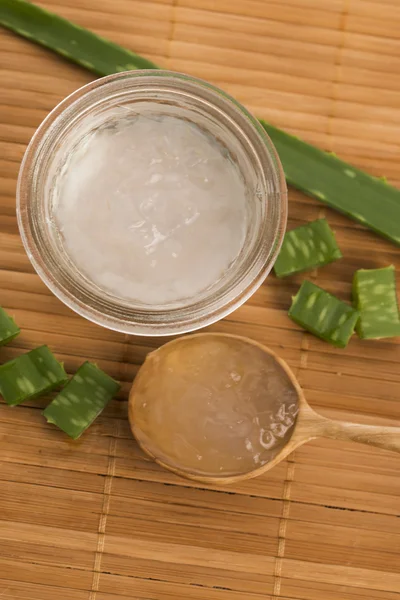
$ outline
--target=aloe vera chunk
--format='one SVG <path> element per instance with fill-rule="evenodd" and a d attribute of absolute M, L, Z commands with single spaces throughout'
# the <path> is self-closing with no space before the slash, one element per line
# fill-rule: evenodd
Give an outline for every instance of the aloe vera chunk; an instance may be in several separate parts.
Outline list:
<path fill-rule="evenodd" d="M 157 69 L 156 65 L 150 61 L 65 19 L 53 13 L 24 0 L 0 0 L 0 24 L 27 38 L 40 44 L 52 50 L 98 75 L 103 76 L 118 72 L 139 69 Z"/>
<path fill-rule="evenodd" d="M 396 244 L 400 246 L 400 191 L 387 183 L 364 172 L 346 163 L 335 156 L 322 151 L 315 147 L 261 120 L 262 125 L 274 144 L 282 162 L 286 179 L 289 184 L 318 199 L 333 208 L 373 230 Z"/>
<path fill-rule="evenodd" d="M 0 307 L 0 346 L 6 344 L 15 338 L 20 332 L 19 328 L 11 317 Z"/>
<path fill-rule="evenodd" d="M 291 307 L 289 311 L 289 317 L 299 325 L 316 336 L 338 347 L 345 348 L 352 335 L 359 316 L 359 312 L 351 306 L 309 281 L 304 281 L 295 297 L 293 299 Z"/>
<path fill-rule="evenodd" d="M 274 266 L 275 275 L 280 278 L 322 266 L 341 258 L 342 254 L 338 246 L 333 232 L 329 226 L 328 222 L 323 218 L 294 229 L 286 233 L 284 239 L 280 252 Z"/>
<path fill-rule="evenodd" d="M 42 413 L 48 422 L 55 425 L 68 434 L 71 438 L 76 439 L 88 428 L 102 411 L 114 395 L 118 392 L 120 385 L 91 362 L 85 362 L 67 384 Z"/>
<path fill-rule="evenodd" d="M 52 390 L 66 382 L 68 377 L 63 367 L 57 360 L 47 346 L 41 346 L 6 363 L 0 366 L 0 392 L 8 405 L 17 405 L 28 399 L 30 399 L 46 393 Z"/>
<path fill-rule="evenodd" d="M 392 337 L 400 335 L 400 315 L 396 291 L 395 269 L 392 265 L 384 268 L 367 270 L 361 269 L 356 272 L 353 279 L 353 295 L 354 303 L 360 314 L 360 319 L 357 325 L 356 329 L 359 336 L 364 339 L 368 339 Z"/>

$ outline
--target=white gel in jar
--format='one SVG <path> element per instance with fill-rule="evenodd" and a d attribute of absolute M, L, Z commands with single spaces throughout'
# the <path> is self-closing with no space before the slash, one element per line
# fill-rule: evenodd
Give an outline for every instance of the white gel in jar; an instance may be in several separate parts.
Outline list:
<path fill-rule="evenodd" d="M 77 90 L 60 103 L 45 119 L 31 140 L 21 166 L 17 189 L 17 216 L 23 244 L 34 267 L 43 281 L 58 298 L 78 314 L 104 327 L 131 335 L 160 336 L 187 333 L 215 323 L 243 304 L 259 287 L 270 272 L 284 235 L 287 210 L 287 192 L 282 168 L 272 143 L 257 120 L 233 98 L 209 83 L 180 73 L 152 70 L 119 73 L 96 80 Z"/>
<path fill-rule="evenodd" d="M 220 280 L 235 261 L 243 245 L 246 232 L 246 187 L 238 168 L 222 143 L 190 121 L 175 116 L 155 114 L 139 115 L 127 110 L 127 116 L 116 116 L 80 139 L 64 163 L 57 200 L 53 207 L 53 217 L 68 255 L 82 273 L 95 284 L 113 295 L 144 305 L 163 305 L 194 297 Z"/>

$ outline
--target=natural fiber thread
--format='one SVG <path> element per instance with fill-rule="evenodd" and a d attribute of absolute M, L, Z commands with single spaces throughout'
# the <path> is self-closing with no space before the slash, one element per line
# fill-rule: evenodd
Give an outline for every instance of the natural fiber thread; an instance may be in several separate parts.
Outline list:
<path fill-rule="evenodd" d="M 308 354 L 309 346 L 309 334 L 306 332 L 304 332 L 302 338 L 300 348 L 300 358 L 299 365 L 295 373 L 296 378 L 301 386 L 301 375 L 302 371 L 307 369 Z M 315 270 L 315 279 L 317 275 L 317 270 Z"/>
<path fill-rule="evenodd" d="M 280 520 L 278 536 L 278 548 L 274 571 L 274 581 L 273 598 L 277 598 L 280 596 L 282 575 L 284 554 L 285 553 L 286 533 L 290 510 L 290 499 L 292 482 L 294 481 L 295 467 L 295 458 L 294 452 L 288 460 L 286 477 L 285 479 L 283 493 L 283 504 L 282 515 Z"/>
<path fill-rule="evenodd" d="M 334 72 L 332 84 L 332 104 L 328 115 L 327 126 L 327 133 L 331 141 L 332 138 L 332 123 L 335 116 L 335 110 L 338 96 L 337 91 L 338 83 L 339 85 L 340 70 L 342 62 L 342 56 L 345 45 L 346 31 L 347 21 L 350 9 L 351 0 L 344 0 L 344 4 L 340 20 L 340 27 L 341 35 L 340 42 L 337 47 L 334 60 Z M 331 147 L 327 149 L 331 151 Z M 331 142 L 330 146 L 332 146 Z"/>
<path fill-rule="evenodd" d="M 125 333 L 124 337 L 122 357 L 120 376 L 120 381 L 124 381 L 129 380 L 128 367 L 130 362 L 129 358 L 130 348 L 130 335 Z"/>
<path fill-rule="evenodd" d="M 284 554 L 285 554 L 286 534 L 290 511 L 290 505 L 291 489 L 295 476 L 295 453 L 292 453 L 287 460 L 287 469 L 283 491 L 283 503 L 282 514 L 280 519 L 278 535 L 278 545 L 277 554 L 274 571 L 274 581 L 273 598 L 280 597 L 282 575 Z M 307 368 L 309 341 L 308 334 L 304 332 L 302 339 L 300 351 L 300 363 L 295 376 L 299 378 L 301 370 Z"/>
<path fill-rule="evenodd" d="M 99 587 L 100 580 L 101 564 L 105 543 L 105 536 L 107 519 L 109 512 L 113 478 L 115 474 L 116 462 L 116 455 L 117 441 L 119 434 L 119 420 L 117 419 L 115 423 L 115 433 L 110 440 L 109 457 L 107 472 L 105 479 L 103 494 L 103 502 L 102 511 L 99 522 L 98 533 L 98 538 L 96 551 L 93 570 L 92 588 L 89 596 L 89 600 L 95 600 Z"/>
<path fill-rule="evenodd" d="M 300 365 L 298 369 L 298 373 L 296 373 L 296 377 L 297 379 L 300 375 L 300 371 L 305 369 L 307 368 L 309 344 L 309 335 L 305 332 L 302 338 L 300 352 Z"/>
<path fill-rule="evenodd" d="M 176 17 L 177 1 L 179 0 L 172 0 L 171 9 L 171 21 L 170 28 L 168 36 L 167 53 L 166 57 L 167 65 L 170 69 L 170 62 L 172 58 L 172 43 L 174 40 L 177 21 Z"/>

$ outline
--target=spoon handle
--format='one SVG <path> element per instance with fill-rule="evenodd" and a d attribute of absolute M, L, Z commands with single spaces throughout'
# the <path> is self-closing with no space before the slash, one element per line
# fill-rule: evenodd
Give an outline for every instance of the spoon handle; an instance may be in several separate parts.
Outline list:
<path fill-rule="evenodd" d="M 378 426 L 368 425 L 324 419 L 322 423 L 320 420 L 320 427 L 319 436 L 346 441 L 352 441 L 365 444 L 400 453 L 400 427 Z"/>

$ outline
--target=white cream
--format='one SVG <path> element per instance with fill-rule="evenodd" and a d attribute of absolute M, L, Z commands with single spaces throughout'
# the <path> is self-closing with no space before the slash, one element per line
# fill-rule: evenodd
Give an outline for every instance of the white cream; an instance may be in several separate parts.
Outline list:
<path fill-rule="evenodd" d="M 60 233 L 67 253 L 79 269 L 93 282 L 113 295 L 148 305 L 178 304 L 197 295 L 217 282 L 235 260 L 243 245 L 246 228 L 246 189 L 238 168 L 232 161 L 223 145 L 192 123 L 174 116 L 139 116 L 120 118 L 84 136 L 64 165 L 58 198 L 53 207 L 53 217 Z"/>

